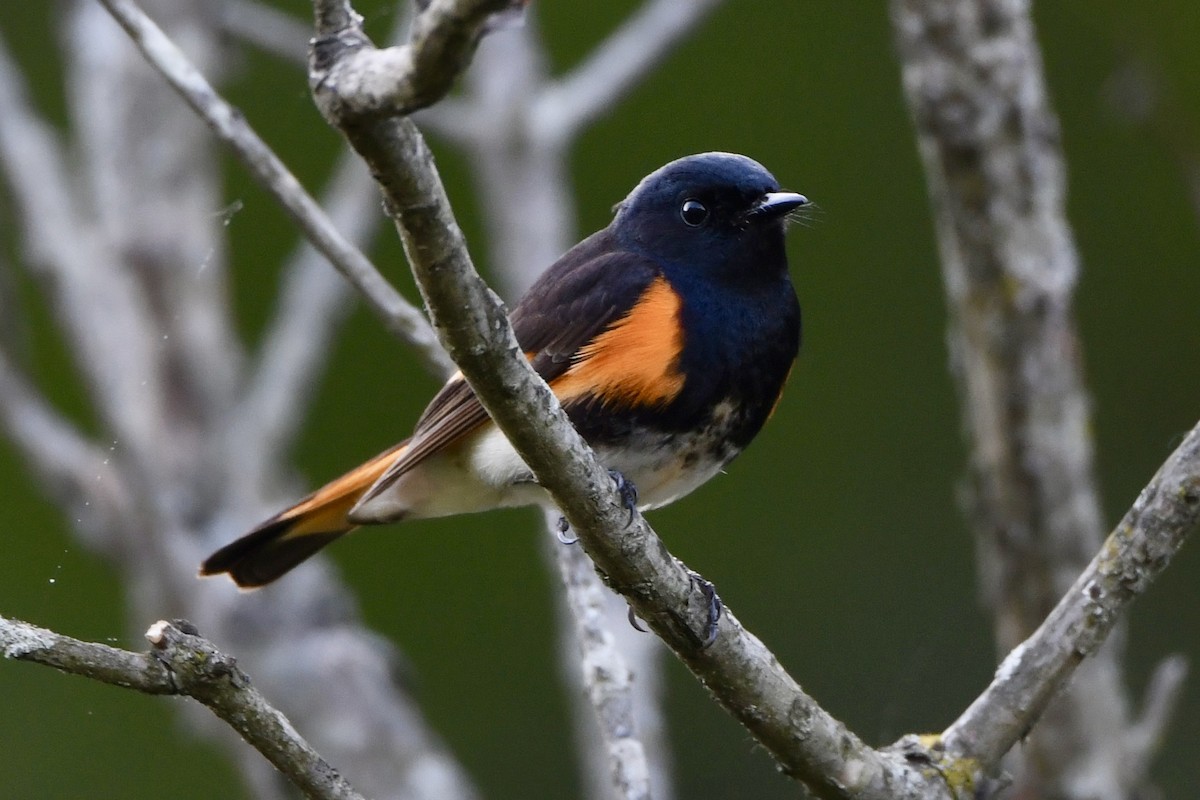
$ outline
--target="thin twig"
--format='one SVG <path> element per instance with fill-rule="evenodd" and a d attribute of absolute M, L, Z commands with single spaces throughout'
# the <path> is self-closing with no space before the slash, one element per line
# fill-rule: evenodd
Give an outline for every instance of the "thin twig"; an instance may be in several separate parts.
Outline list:
<path fill-rule="evenodd" d="M 86 438 L 77 427 L 57 411 L 16 366 L 0 342 L 0 425 L 6 429 L 11 440 L 20 448 L 25 462 L 39 478 L 42 485 L 54 500 L 73 514 L 81 531 L 88 535 L 90 545 L 101 547 L 106 543 L 95 533 L 127 510 L 130 498 L 118 471 L 110 464 L 111 453 Z"/>
<path fill-rule="evenodd" d="M 605 588 L 597 576 L 594 565 L 581 548 L 564 544 L 555 549 L 570 613 L 575 622 L 582 679 L 590 701 L 595 710 L 601 736 L 610 769 L 610 784 L 622 800 L 648 800 L 652 796 L 649 770 L 645 751 L 636 724 L 633 693 L 633 678 L 626 661 L 618 649 L 605 615 Z M 558 516 L 556 512 L 549 512 L 547 519 Z"/>
<path fill-rule="evenodd" d="M 317 381 L 334 336 L 351 305 L 352 291 L 348 282 L 330 268 L 326 260 L 312 247 L 304 244 L 285 267 L 280 295 L 230 431 L 240 452 L 254 461 L 247 474 L 256 476 L 276 466 L 278 458 L 294 438 L 314 395 L 308 388 Z M 331 220 L 348 240 L 359 246 L 370 240 L 383 218 L 378 212 L 378 190 L 357 156 L 348 151 L 340 159 L 329 185 L 323 205 L 328 208 Z"/>
<path fill-rule="evenodd" d="M 264 51 L 297 64 L 303 64 L 306 58 L 311 31 L 307 21 L 256 0 L 222 0 L 219 4 L 221 26 L 229 33 Z"/>
<path fill-rule="evenodd" d="M 118 268 L 119 260 L 77 203 L 78 188 L 67 169 L 68 158 L 55 133 L 30 105 L 20 74 L 0 40 L 0 108 L 0 159 L 23 222 L 22 239 L 31 272 L 43 281 L 57 320 L 66 336 L 98 412 L 108 430 L 129 452 L 143 452 L 151 442 L 160 441 L 157 410 L 161 397 L 162 376 L 153 354 L 154 338 L 143 299 L 128 271 Z"/>
<path fill-rule="evenodd" d="M 1065 210 L 1066 172 L 1057 119 L 1050 104 L 1028 1 L 892 0 L 892 13 L 906 96 L 913 116 L 933 206 L 950 320 L 948 338 L 970 452 L 967 488 L 968 515 L 974 529 L 983 597 L 993 616 L 998 653 L 1008 652 L 1035 630 L 1095 552 L 1104 533 L 1092 447 L 1092 422 L 1073 310 L 1079 260 Z M 1126 759 L 1128 715 L 1118 639 L 1079 672 L 1021 751 L 1017 793 L 1042 793 L 1081 800 L 1097 797 L 1092 787 L 1102 783 L 1106 798 L 1128 797 L 1145 771 Z"/>
<path fill-rule="evenodd" d="M 356 288 L 381 320 L 388 331 L 414 348 L 426 367 L 436 374 L 443 374 L 450 368 L 443 353 L 422 314 L 399 294 L 360 251 L 344 238 L 317 203 L 249 125 L 241 114 L 221 97 L 171 41 L 131 0 L 100 0 L 128 33 L 145 57 L 224 142 L 230 146 L 261 185 L 277 199 L 309 239 Z"/>
<path fill-rule="evenodd" d="M 991 685 L 942 736 L 947 750 L 956 757 L 975 760 L 985 765 L 996 764 L 1004 753 L 1028 732 L 1047 702 L 1083 659 L 1095 653 L 1131 602 L 1143 593 L 1164 570 L 1200 520 L 1200 424 L 1196 425 L 1147 485 L 1096 556 L 1036 632 L 1004 658 Z M 1179 678 L 1170 675 L 1164 691 Z"/>
<path fill-rule="evenodd" d="M 547 85 L 534 105 L 533 126 L 540 136 L 559 141 L 571 138 L 584 126 L 609 109 L 670 53 L 672 49 L 721 4 L 722 0 L 646 0 L 641 7 L 613 33 L 582 63 L 560 80 Z"/>
<path fill-rule="evenodd" d="M 148 653 L 134 653 L 102 644 L 82 641 L 22 622 L 0 617 L 0 650 L 6 658 L 43 664 L 58 670 L 153 695 L 184 695 L 201 702 L 242 736 L 310 798 L 317 800 L 364 800 L 293 728 L 288 719 L 265 700 L 232 658 L 223 654 L 183 622 L 157 621 L 145 634 L 154 649 Z"/>

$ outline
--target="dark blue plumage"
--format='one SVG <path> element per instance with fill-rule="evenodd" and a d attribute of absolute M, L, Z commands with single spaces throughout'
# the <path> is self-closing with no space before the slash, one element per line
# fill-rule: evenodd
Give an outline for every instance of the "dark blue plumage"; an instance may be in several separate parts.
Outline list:
<path fill-rule="evenodd" d="M 787 212 L 808 203 L 803 196 L 782 191 L 770 173 L 748 157 L 725 153 L 707 153 L 674 161 L 644 178 L 618 207 L 613 223 L 568 250 L 532 287 L 510 315 L 516 337 L 535 369 L 550 384 L 574 424 L 603 462 L 637 486 L 642 509 L 664 505 L 694 490 L 737 456 L 763 426 L 776 404 L 800 345 L 800 308 L 788 272 L 784 236 Z M 491 422 L 462 376 L 456 376 L 434 397 L 407 440 L 335 480 L 212 555 L 201 567 L 202 574 L 229 573 L 240 586 L 252 587 L 271 582 L 329 542 L 359 525 L 470 512 L 505 506 L 550 502 L 523 462 Z"/>

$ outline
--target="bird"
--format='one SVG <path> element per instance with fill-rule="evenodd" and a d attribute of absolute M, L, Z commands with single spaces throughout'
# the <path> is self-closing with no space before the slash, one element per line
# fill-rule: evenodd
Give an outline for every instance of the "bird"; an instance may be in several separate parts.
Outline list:
<path fill-rule="evenodd" d="M 627 500 L 644 512 L 682 498 L 723 470 L 754 438 L 774 411 L 801 346 L 801 313 L 785 250 L 785 230 L 794 211 L 810 204 L 805 195 L 783 190 L 763 165 L 739 153 L 707 152 L 676 159 L 646 176 L 615 209 L 611 223 L 568 250 L 533 283 L 509 315 L 516 339 L 535 371 L 548 383 L 574 426 L 627 491 Z M 410 437 L 325 485 L 213 553 L 201 564 L 201 576 L 228 574 L 239 587 L 250 590 L 271 583 L 332 542 L 358 527 L 529 505 L 550 505 L 552 500 L 489 416 L 460 372 L 438 391 L 417 421 Z"/>

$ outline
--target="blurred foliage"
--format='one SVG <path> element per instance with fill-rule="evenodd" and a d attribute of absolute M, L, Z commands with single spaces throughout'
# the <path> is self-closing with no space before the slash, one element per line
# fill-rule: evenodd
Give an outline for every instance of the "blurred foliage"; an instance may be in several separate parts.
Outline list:
<path fill-rule="evenodd" d="M 582 139 L 572 162 L 583 232 L 605 225 L 612 207 L 642 175 L 673 157 L 710 148 L 745 152 L 766 164 L 784 184 L 816 200 L 816 218 L 790 235 L 793 270 L 806 313 L 805 348 L 782 405 L 761 440 L 720 479 L 651 520 L 676 553 L 715 582 L 728 604 L 822 703 L 872 743 L 945 726 L 990 677 L 995 657 L 973 583 L 974 554 L 954 496 L 964 460 L 954 390 L 945 370 L 944 309 L 925 189 L 902 99 L 884 3 L 730 3 Z M 1107 516 L 1114 522 L 1200 411 L 1200 238 L 1189 173 L 1200 150 L 1200 6 L 1191 0 L 1147 4 L 1070 0 L 1038 5 L 1037 22 L 1070 167 L 1070 211 L 1084 265 L 1078 308 L 1095 407 L 1095 431 Z M 543 567 L 532 513 L 518 511 L 426 523 L 354 537 L 332 550 L 372 625 L 401 645 L 411 661 L 426 712 L 489 797 L 572 796 L 578 787 L 554 639 L 553 591 Z M 143 797 L 169 790 L 175 798 L 237 796 L 237 778 L 220 756 L 182 731 L 169 700 L 145 698 L 25 665 L 0 664 L 0 797 Z M 0 612 L 83 637 L 142 647 L 138 629 L 126 629 L 119 575 L 79 547 L 61 516 L 41 498 L 11 446 L 0 441 L 5 553 L 0 562 Z M 294 459 L 309 484 L 327 478 L 403 436 L 435 386 L 361 310 L 346 325 Z M 670 712 L 680 797 L 795 797 L 796 789 L 682 669 L 671 664 Z M 327 175 L 338 144 L 313 109 L 299 68 L 243 49 L 229 65 L 228 94 L 311 187 Z M 248 339 L 257 336 L 276 290 L 279 263 L 295 242 L 291 225 L 235 164 L 229 164 L 226 202 L 244 205 L 230 220 L 237 310 Z M 1134 611 L 1129 670 L 1135 698 L 1154 662 L 1171 651 L 1200 657 L 1200 554 L 1193 545 Z M 61 120 L 63 96 L 52 3 L 4 3 L 0 33 L 27 70 L 41 108 Z M 67 358 L 30 286 L 17 277 L 19 307 L 0 310 L 6 324 L 19 316 L 27 353 L 45 390 L 87 421 Z M 637 3 L 539 3 L 539 16 L 556 70 L 568 69 Z M 1193 756 L 1200 737 L 1200 696 L 1192 679 L 1155 773 L 1168 796 L 1187 796 L 1200 778 Z M 488 262 L 466 166 L 458 155 L 438 146 L 439 161 L 478 259 Z M 399 285 L 411 285 L 390 231 L 374 253 Z M 360 6 L 379 37 L 394 21 L 386 4 Z M 0 234 L 8 258 L 17 262 L 12 231 Z"/>

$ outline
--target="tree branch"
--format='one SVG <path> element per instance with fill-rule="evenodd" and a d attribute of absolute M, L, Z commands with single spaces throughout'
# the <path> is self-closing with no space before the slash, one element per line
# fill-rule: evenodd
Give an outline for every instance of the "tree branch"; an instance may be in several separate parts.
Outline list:
<path fill-rule="evenodd" d="M 22 210 L 25 221 L 24 244 L 34 265 L 57 270 L 76 259 L 77 252 L 68 239 L 58 234 L 63 230 L 75 230 L 80 223 L 71 200 L 72 190 L 68 176 L 66 155 L 60 138 L 30 104 L 20 73 L 2 40 L 0 40 L 0 102 L 7 111 L 0 116 L 0 161 L 16 205 Z"/>
<path fill-rule="evenodd" d="M 611 785 L 622 800 L 648 800 L 652 796 L 649 770 L 645 750 L 637 732 L 632 689 L 633 675 L 617 647 L 606 620 L 604 589 L 592 562 L 580 547 L 564 545 L 555 549 L 570 614 L 574 620 L 579 649 L 582 683 L 595 710 L 610 770 Z M 558 514 L 551 512 L 546 515 L 548 524 Z"/>
<path fill-rule="evenodd" d="M 1035 633 L 1004 658 L 991 685 L 942 736 L 948 751 L 956 757 L 993 765 L 1029 730 L 1055 692 L 1082 660 L 1094 654 L 1120 619 L 1127 606 L 1164 571 L 1189 534 L 1200 522 L 1200 427 L 1199 423 L 1156 473 L 1091 562 Z M 1168 688 L 1180 678 L 1167 676 Z"/>
<path fill-rule="evenodd" d="M 998 653 L 1008 652 L 1035 630 L 1100 545 L 1102 522 L 1092 450 L 1092 423 L 1072 306 L 1079 261 L 1065 211 L 1066 174 L 1057 119 L 1050 105 L 1028 2 L 929 0 L 892 0 L 891 6 L 905 90 L 929 184 L 948 305 L 951 370 L 957 381 L 970 452 L 967 505 L 974 531 L 984 601 L 992 612 Z M 1127 797 L 1143 779 L 1145 764 L 1134 767 L 1128 745 L 1128 705 L 1122 683 L 1118 641 L 1082 668 L 1031 738 L 1018 780 L 1058 797 L 1116 800 Z"/>
<path fill-rule="evenodd" d="M 0 41 L 0 106 L 7 110 L 0 117 L 0 164 L 4 169 L 23 223 L 21 234 L 31 270 L 42 282 L 100 414 L 113 436 L 134 451 L 158 436 L 155 408 L 159 400 L 161 376 L 149 354 L 147 313 L 130 275 L 116 268 L 117 258 L 77 202 L 78 187 L 67 171 L 68 159 L 59 138 L 30 105 L 21 77 L 6 49 Z"/>
<path fill-rule="evenodd" d="M 722 0 L 646 0 L 641 7 L 614 32 L 581 64 L 561 79 L 546 86 L 533 107 L 533 129 L 547 139 L 561 141 L 570 138 L 610 107 L 667 56 L 673 48 L 719 6 Z"/>
<path fill-rule="evenodd" d="M 321 29 L 322 42 L 315 51 L 310 78 L 318 107 L 370 164 L 381 184 L 439 335 L 494 419 L 557 502 L 609 584 L 627 597 L 636 611 L 790 773 L 804 780 L 822 797 L 938 797 L 960 789 L 926 777 L 911 766 L 912 754 L 897 750 L 887 753 L 872 751 L 804 695 L 765 647 L 727 612 L 714 645 L 704 648 L 696 631 L 702 630 L 706 600 L 684 567 L 670 555 L 639 516 L 631 524 L 607 474 L 569 424 L 548 388 L 521 357 L 501 307 L 474 271 L 428 151 L 417 129 L 406 119 L 378 116 L 370 100 L 337 96 L 362 82 L 330 80 L 331 73 L 342 77 L 369 44 L 352 22 L 350 30 Z M 1014 670 L 1043 703 L 1069 670 L 1097 647 L 1112 624 L 1091 625 L 1072 628 L 1067 651 L 1074 653 L 1048 681 L 1019 659 Z M 1086 618 L 1098 608 L 1111 615 L 1134 594 L 1107 586 L 1101 596 L 1069 596 L 1063 605 L 1067 619 Z M 952 731 L 950 752 L 981 753 L 981 760 L 969 762 L 968 783 L 994 764 L 1004 750 L 999 745 L 976 750 L 961 747 L 961 728 Z M 1191 517 L 1176 515 L 1163 521 L 1181 538 Z M 1134 566 L 1102 557 L 1108 575 Z M 1068 631 L 1053 619 L 1058 641 Z M 1155 573 L 1139 573 L 1142 587 Z M 1030 723 L 1042 706 L 1033 704 Z M 1138 558 L 1136 548 L 1121 555 Z M 1185 506 L 1200 496 L 1186 495 Z M 996 744 L 1006 735 L 993 734 Z M 1107 597 L 1115 604 L 1101 607 Z"/>
<path fill-rule="evenodd" d="M 485 217 L 488 260 L 507 297 L 519 296 L 579 235 L 570 186 L 568 156 L 578 128 L 570 138 L 556 139 L 539 130 L 535 108 L 549 83 L 544 44 L 532 8 L 521 26 L 506 29 L 478 50 L 459 97 L 444 99 L 415 116 L 422 129 L 429 129 L 461 146 L 472 163 L 480 206 L 489 210 Z M 661 800 L 673 796 L 670 755 L 662 706 L 664 649 L 654 637 L 639 635 L 626 622 L 628 606 L 619 596 L 605 590 L 600 601 L 607 635 L 613 637 L 622 662 L 613 669 L 632 671 L 638 681 L 630 690 L 631 713 L 649 770 L 652 795 Z M 614 798 L 613 772 L 624 768 L 609 755 L 618 752 L 606 744 L 604 711 L 594 705 L 578 664 L 582 638 L 595 634 L 582 631 L 569 608 L 586 604 L 590 583 L 564 584 L 564 603 L 560 613 L 562 666 L 570 688 L 577 743 L 588 797 L 603 800 Z M 561 559 L 578 557 L 555 545 L 553 530 L 544 549 L 548 568 L 561 573 Z M 600 618 L 593 616 L 591 626 L 599 625 Z"/>
<path fill-rule="evenodd" d="M 26 378 L 12 361 L 0 342 L 0 423 L 20 449 L 28 463 L 56 502 L 71 511 L 94 547 L 105 544 L 97 533 L 127 510 L 131 499 L 118 471 L 110 465 L 110 455 L 87 438 L 49 403 Z"/>
<path fill-rule="evenodd" d="M 639 514 L 632 524 L 610 477 L 567 420 L 552 393 L 520 354 L 503 308 L 473 268 L 429 152 L 415 125 L 403 117 L 381 117 L 373 99 L 342 96 L 368 84 L 347 74 L 357 65 L 375 63 L 361 52 L 370 46 L 352 14 L 323 15 L 318 1 L 318 36 L 309 77 L 318 107 L 366 160 L 380 184 L 440 337 L 489 412 L 556 501 L 607 580 L 716 695 L 717 700 L 749 728 L 790 773 L 806 781 L 824 796 L 839 797 L 871 787 L 922 781 L 900 761 L 872 751 L 806 696 L 760 641 L 743 629 L 731 612 L 726 612 L 714 645 L 701 647 L 709 601 L 686 568 L 671 556 Z M 351 26 L 344 30 L 330 28 L 330 18 Z"/>
<path fill-rule="evenodd" d="M 306 21 L 257 0 L 221 0 L 219 7 L 222 27 L 231 34 L 264 51 L 298 64 L 305 62 L 311 30 Z"/>
<path fill-rule="evenodd" d="M 255 463 L 247 467 L 248 475 L 260 475 L 278 465 L 278 460 L 296 434 L 314 394 L 309 389 L 321 373 L 331 342 L 350 307 L 353 294 L 350 284 L 328 266 L 325 258 L 309 244 L 304 244 L 286 265 L 278 300 L 229 433 L 238 444 L 233 448 Z M 372 238 L 380 223 L 378 190 L 358 157 L 348 150 L 341 157 L 328 186 L 324 203 L 334 224 L 348 240 L 360 246 Z"/>
<path fill-rule="evenodd" d="M 426 367 L 438 375 L 449 371 L 449 365 L 423 315 L 400 295 L 359 250 L 346 240 L 320 207 L 248 124 L 241 113 L 224 101 L 167 36 L 130 0 L 100 0 L 127 32 L 146 58 L 223 141 L 230 146 L 261 185 L 274 196 L 308 238 L 357 289 L 384 324 L 385 329 L 414 348 Z"/>
<path fill-rule="evenodd" d="M 81 641 L 33 625 L 0 617 L 0 649 L 6 658 L 42 664 L 69 673 L 153 695 L 186 695 L 203 704 L 240 734 L 307 796 L 316 800 L 364 800 L 293 728 L 290 722 L 257 691 L 233 658 L 223 654 L 184 621 L 154 623 L 145 634 L 154 649 L 149 653 L 134 653 L 102 644 Z"/>

